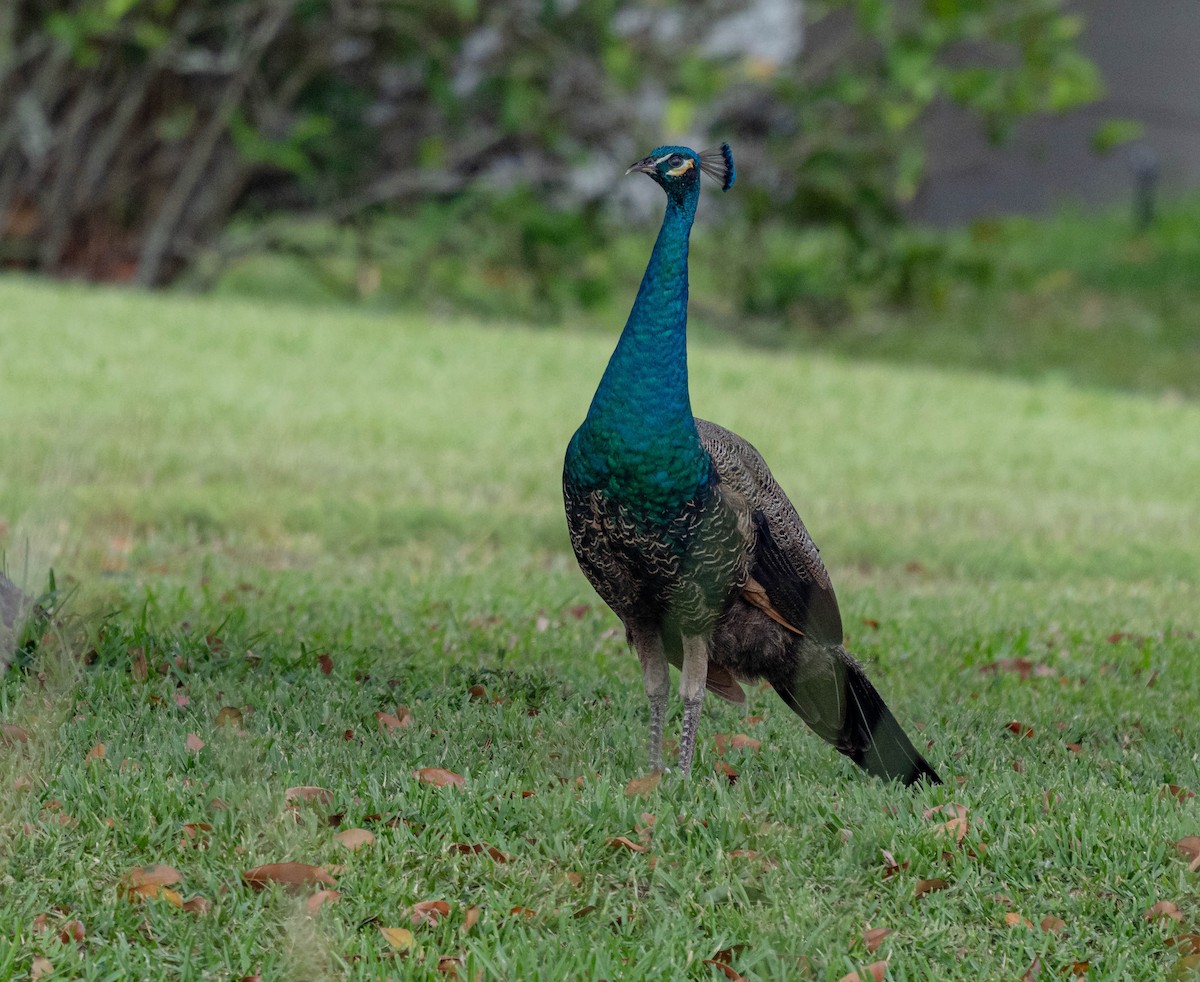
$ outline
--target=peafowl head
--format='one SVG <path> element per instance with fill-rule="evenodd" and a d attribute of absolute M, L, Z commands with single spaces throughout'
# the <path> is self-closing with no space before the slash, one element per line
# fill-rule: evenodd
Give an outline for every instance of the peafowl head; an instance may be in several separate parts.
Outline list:
<path fill-rule="evenodd" d="M 727 191 L 732 187 L 736 176 L 732 152 L 728 144 L 724 143 L 717 148 L 700 152 L 681 146 L 662 146 L 655 149 L 646 157 L 630 166 L 626 173 L 639 172 L 647 174 L 666 191 L 669 196 L 680 200 L 697 191 L 700 173 L 704 173 L 720 183 L 722 191 Z"/>

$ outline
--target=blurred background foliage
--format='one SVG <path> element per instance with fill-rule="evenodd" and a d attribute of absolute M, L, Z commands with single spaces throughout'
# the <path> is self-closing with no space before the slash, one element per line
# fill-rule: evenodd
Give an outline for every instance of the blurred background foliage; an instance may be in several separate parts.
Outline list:
<path fill-rule="evenodd" d="M 900 304 L 939 299 L 951 278 L 988 279 L 995 271 L 978 238 L 951 237 L 906 226 L 905 208 L 926 174 L 920 121 L 931 106 L 948 100 L 971 109 L 996 140 L 1029 114 L 1067 110 L 1099 95 L 1098 75 L 1076 46 L 1082 22 L 1059 0 L 746 0 L 742 3 L 591 0 L 14 0 L 0 14 L 0 264 L 55 275 L 205 288 L 302 265 L 315 287 L 333 294 L 545 321 L 615 303 L 645 263 L 645 234 L 625 242 L 629 223 L 657 221 L 657 202 L 616 183 L 625 165 L 665 139 L 733 143 L 739 162 L 738 193 L 707 199 L 723 224 L 719 243 L 697 243 L 694 294 L 722 316 L 841 325 L 863 298 Z"/>

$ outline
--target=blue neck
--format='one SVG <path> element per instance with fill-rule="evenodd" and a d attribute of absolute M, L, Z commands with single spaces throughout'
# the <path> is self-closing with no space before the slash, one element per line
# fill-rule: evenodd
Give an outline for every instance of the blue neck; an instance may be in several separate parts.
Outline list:
<path fill-rule="evenodd" d="M 688 286 L 688 244 L 698 199 L 698 188 L 682 198 L 668 194 L 666 214 L 629 317 L 598 387 L 577 438 L 586 469 L 598 480 L 607 480 L 613 491 L 644 501 L 648 514 L 671 509 L 690 497 L 709 480 L 711 464 L 699 443 L 689 399 L 686 345 Z"/>

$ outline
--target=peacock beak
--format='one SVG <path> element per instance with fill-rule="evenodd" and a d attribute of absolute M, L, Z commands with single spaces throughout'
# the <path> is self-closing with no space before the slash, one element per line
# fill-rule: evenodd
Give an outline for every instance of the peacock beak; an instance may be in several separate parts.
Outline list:
<path fill-rule="evenodd" d="M 629 167 L 625 173 L 627 175 L 634 172 L 639 172 L 649 174 L 654 174 L 657 162 L 653 157 L 646 157 L 636 162 Z"/>

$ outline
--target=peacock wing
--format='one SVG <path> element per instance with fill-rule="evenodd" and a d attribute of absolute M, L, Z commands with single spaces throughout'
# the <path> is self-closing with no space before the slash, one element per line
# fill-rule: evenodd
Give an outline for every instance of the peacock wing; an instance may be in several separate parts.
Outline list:
<path fill-rule="evenodd" d="M 798 513 L 755 448 L 740 436 L 718 425 L 697 418 L 696 423 L 701 442 L 713 460 L 722 484 L 745 497 L 753 517 L 753 545 L 749 580 L 743 589 L 743 598 L 792 631 L 820 644 L 841 644 L 843 635 L 840 613 L 828 572 Z"/>

